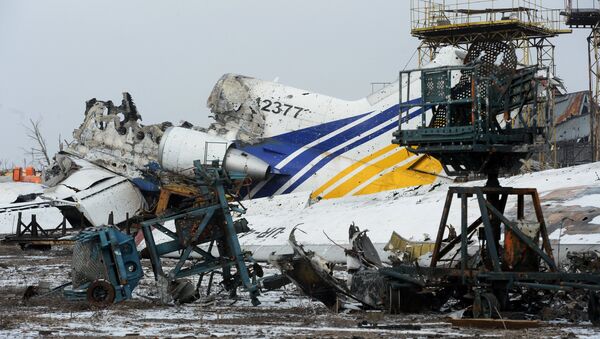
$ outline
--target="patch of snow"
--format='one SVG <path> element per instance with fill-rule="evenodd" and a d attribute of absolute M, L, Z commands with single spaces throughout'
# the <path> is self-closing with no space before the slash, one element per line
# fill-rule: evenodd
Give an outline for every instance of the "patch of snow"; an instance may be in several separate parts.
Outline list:
<path fill-rule="evenodd" d="M 572 200 L 564 203 L 565 206 L 574 206 L 595 207 L 600 207 L 600 194 L 589 194 L 591 195 L 586 195 Z"/>
<path fill-rule="evenodd" d="M 476 181 L 463 184 L 450 184 L 443 182 L 436 187 L 431 185 L 418 188 L 411 188 L 368 195 L 323 200 L 310 204 L 308 193 L 297 193 L 253 200 L 243 203 L 248 208 L 247 219 L 252 232 L 241 236 L 240 241 L 242 247 L 249 249 L 255 253 L 289 253 L 288 236 L 292 228 L 297 225 L 304 232 L 297 232 L 296 237 L 300 243 L 319 248 L 318 254 L 323 255 L 323 251 L 344 252 L 328 239 L 325 234 L 335 242 L 343 246 L 348 246 L 348 227 L 353 222 L 362 229 L 370 230 L 368 234 L 375 246 L 382 252 L 393 231 L 410 240 L 419 241 L 427 237 L 434 239 L 437 233 L 448 187 L 453 186 L 484 186 L 486 181 Z M 501 179 L 501 185 L 507 187 L 536 188 L 545 206 L 550 200 L 553 208 L 581 205 L 600 207 L 600 182 L 596 177 L 595 172 L 600 172 L 600 162 L 572 167 L 525 174 Z M 569 242 L 600 245 L 600 234 L 562 236 L 561 243 Z M 460 207 L 455 199 L 450 210 L 448 223 L 456 227 L 460 226 Z M 479 209 L 476 205 L 476 199 L 472 197 L 469 201 L 468 217 L 470 222 L 479 217 Z M 516 214 L 516 199 L 507 204 L 507 212 Z M 549 196 L 548 202 L 543 200 L 545 194 Z M 554 239 L 558 239 L 558 233 L 553 233 Z M 562 191 L 571 193 L 566 195 Z"/>
<path fill-rule="evenodd" d="M 42 193 L 45 186 L 38 184 L 34 183 L 16 182 L 0 182 L 0 205 L 8 204 L 12 203 L 17 199 L 19 195 L 22 195 L 34 193 Z"/>

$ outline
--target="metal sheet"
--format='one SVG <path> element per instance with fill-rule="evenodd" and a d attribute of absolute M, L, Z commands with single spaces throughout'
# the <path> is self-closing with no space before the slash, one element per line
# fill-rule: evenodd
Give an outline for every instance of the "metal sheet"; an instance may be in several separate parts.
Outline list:
<path fill-rule="evenodd" d="M 63 185 L 59 185 L 57 186 L 51 187 L 44 190 L 43 197 L 46 197 L 52 199 L 65 199 L 70 197 L 77 193 L 76 191 L 71 188 L 68 187 Z"/>
<path fill-rule="evenodd" d="M 31 183 L 15 182 L 11 182 L 0 183 L 0 204 L 9 204 L 14 202 L 20 195 L 24 195 L 34 193 L 39 193 L 43 192 L 44 186 L 39 184 Z"/>
<path fill-rule="evenodd" d="M 96 183 L 102 180 L 112 177 L 117 176 L 113 173 L 99 168 L 95 168 L 84 168 L 76 171 L 67 178 L 60 183 L 60 184 L 68 187 L 77 191 L 81 191 L 86 189 L 92 186 Z"/>
<path fill-rule="evenodd" d="M 556 140 L 560 142 L 561 141 L 581 140 L 581 139 L 589 137 L 590 133 L 590 117 L 589 113 L 584 115 L 575 116 L 567 120 L 556 126 Z"/>
<path fill-rule="evenodd" d="M 79 209 L 90 222 L 95 226 L 106 225 L 109 215 L 112 211 L 115 224 L 126 220 L 127 214 L 131 217 L 138 214 L 146 207 L 146 203 L 143 197 L 139 191 L 133 184 L 123 177 L 114 177 L 101 182 L 88 189 L 77 193 L 74 197 L 76 202 L 80 204 Z"/>

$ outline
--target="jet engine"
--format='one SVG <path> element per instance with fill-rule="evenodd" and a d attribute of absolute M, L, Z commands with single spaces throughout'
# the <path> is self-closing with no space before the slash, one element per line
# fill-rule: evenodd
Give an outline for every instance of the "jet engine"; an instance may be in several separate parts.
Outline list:
<path fill-rule="evenodd" d="M 261 159 L 236 148 L 235 144 L 218 136 L 204 132 L 180 127 L 171 127 L 166 130 L 162 137 L 160 142 L 158 160 L 163 169 L 192 177 L 194 175 L 193 168 L 194 170 L 193 162 L 198 159 L 204 163 L 209 163 L 215 160 L 222 162 L 223 168 L 228 171 L 242 172 L 255 180 L 264 180 L 270 171 L 270 165 Z"/>

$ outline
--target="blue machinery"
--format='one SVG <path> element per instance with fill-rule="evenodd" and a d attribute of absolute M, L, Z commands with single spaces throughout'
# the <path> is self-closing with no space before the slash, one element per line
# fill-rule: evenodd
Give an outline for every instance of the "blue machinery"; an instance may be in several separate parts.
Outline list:
<path fill-rule="evenodd" d="M 105 305 L 131 298 L 133 290 L 143 276 L 142 268 L 139 255 L 132 237 L 124 234 L 114 227 L 108 226 L 85 230 L 78 234 L 73 250 L 74 255 L 72 264 L 73 270 L 72 287 L 64 289 L 64 295 L 71 300 L 87 300 L 94 305 Z"/>
<path fill-rule="evenodd" d="M 256 281 L 256 275 L 261 275 L 262 270 L 255 264 L 251 271 L 244 262 L 253 260 L 250 255 L 242 252 L 238 239 L 237 234 L 248 230 L 246 221 L 242 219 L 234 222 L 232 218 L 232 212 L 244 213 L 245 209 L 229 204 L 226 189 L 240 183 L 245 179 L 245 175 L 240 173 L 228 173 L 216 162 L 210 165 L 204 165 L 199 161 L 195 161 L 196 186 L 199 193 L 193 197 L 193 206 L 182 209 L 175 208 L 176 212 L 140 223 L 155 278 L 160 287 L 165 287 L 170 298 L 182 302 L 194 300 L 196 295 L 178 296 L 174 291 L 181 291 L 181 279 L 189 276 L 200 275 L 198 287 L 205 273 L 211 273 L 222 268 L 223 285 L 233 296 L 238 286 L 242 285 L 250 294 L 253 305 L 259 305 L 259 291 Z M 143 275 L 139 254 L 136 250 L 136 245 L 132 237 L 110 226 L 82 231 L 78 236 L 73 252 L 73 287 L 64 289 L 64 295 L 71 300 L 86 300 L 93 304 L 104 306 L 131 298 L 132 292 Z M 168 273 L 164 272 L 161 256 L 175 252 L 180 254 L 176 264 Z M 168 236 L 171 240 L 157 245 L 152 231 L 158 231 Z M 163 225 L 168 221 L 174 221 L 176 228 L 175 233 Z M 211 252 L 215 244 L 219 256 L 214 256 Z M 231 268 L 235 268 L 236 272 L 232 274 Z M 200 245 L 207 245 L 205 250 Z"/>

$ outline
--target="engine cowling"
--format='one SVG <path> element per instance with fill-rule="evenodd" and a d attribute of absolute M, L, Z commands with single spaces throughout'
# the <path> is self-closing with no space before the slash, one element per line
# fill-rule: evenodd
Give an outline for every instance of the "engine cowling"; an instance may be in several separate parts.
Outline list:
<path fill-rule="evenodd" d="M 208 133 L 180 127 L 171 127 L 165 131 L 160 141 L 158 158 L 159 162 L 163 169 L 184 175 L 190 177 L 194 175 L 194 170 L 193 162 L 198 159 L 203 163 L 209 163 L 215 160 L 221 161 L 224 169 L 228 171 L 234 171 L 244 173 L 255 180 L 264 180 L 270 172 L 270 165 L 257 157 L 236 148 L 232 142 L 220 137 Z"/>

